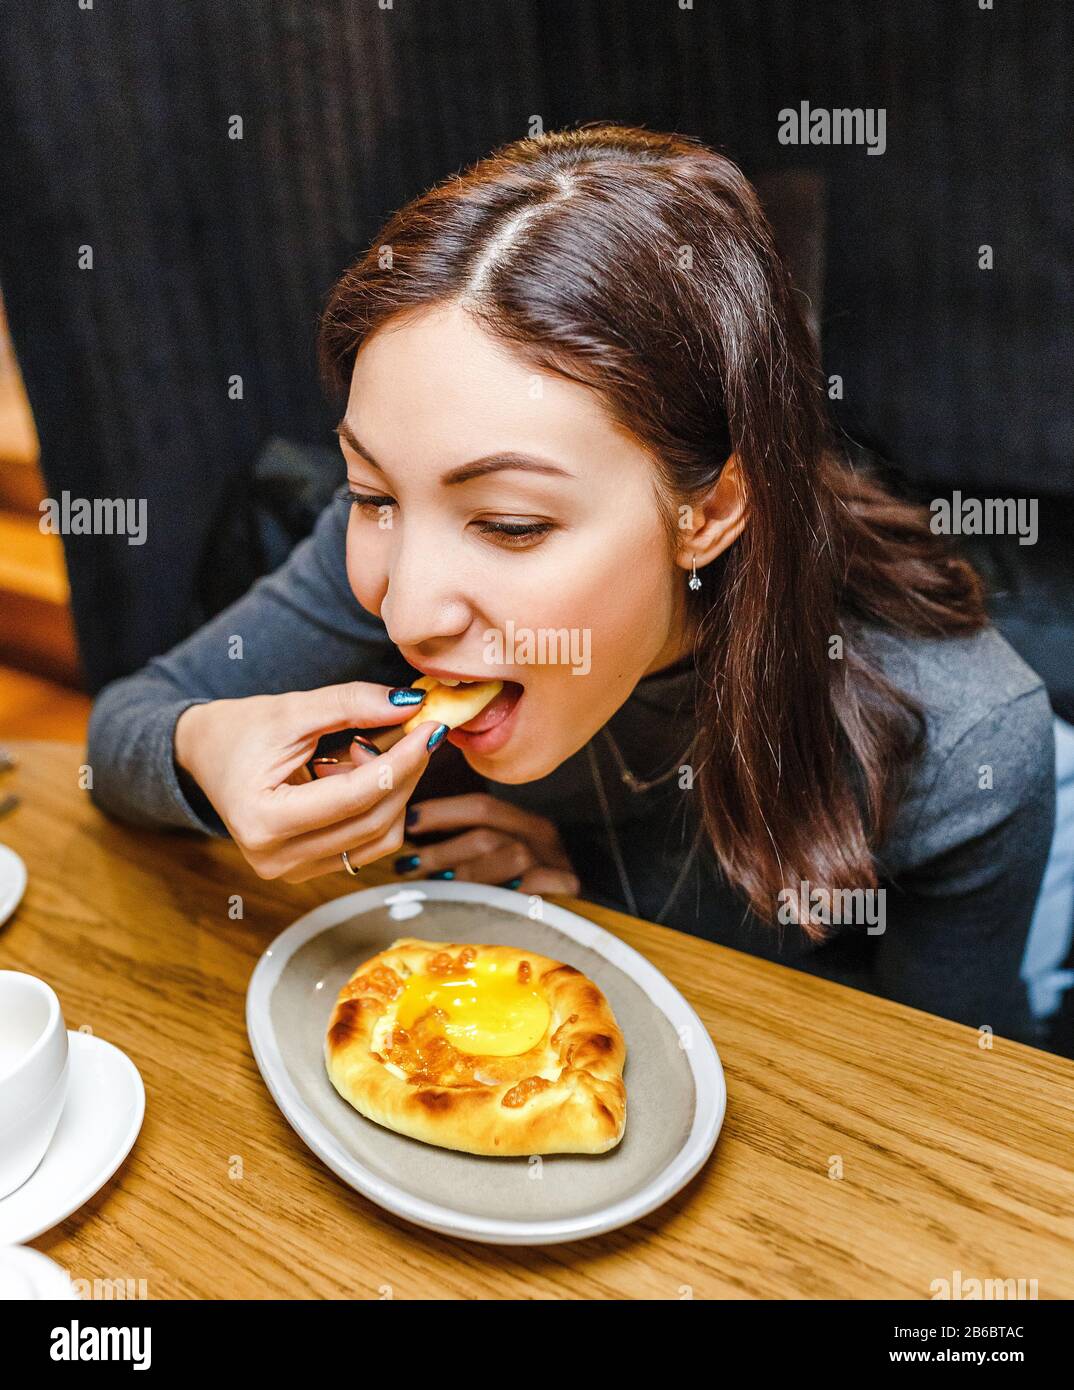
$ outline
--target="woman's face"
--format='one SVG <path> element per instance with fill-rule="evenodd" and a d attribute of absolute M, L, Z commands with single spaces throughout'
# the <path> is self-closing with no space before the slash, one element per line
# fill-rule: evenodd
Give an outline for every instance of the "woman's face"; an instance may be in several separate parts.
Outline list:
<path fill-rule="evenodd" d="M 339 430 L 351 491 L 369 500 L 352 506 L 347 542 L 348 581 L 361 605 L 383 620 L 390 638 L 410 665 L 430 675 L 517 683 L 471 723 L 484 732 L 455 729 L 449 736 L 477 773 L 502 783 L 522 783 L 545 776 L 586 743 L 628 697 L 640 677 L 675 660 L 684 650 L 684 571 L 672 564 L 657 507 L 655 467 L 638 443 L 612 422 L 591 390 L 521 364 L 463 310 L 454 306 L 433 308 L 374 333 L 356 356 L 347 409 Z"/>

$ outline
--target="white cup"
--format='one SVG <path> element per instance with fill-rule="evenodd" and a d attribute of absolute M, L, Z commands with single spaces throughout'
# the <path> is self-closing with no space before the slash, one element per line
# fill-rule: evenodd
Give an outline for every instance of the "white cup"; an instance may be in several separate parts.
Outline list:
<path fill-rule="evenodd" d="M 59 1001 L 54 991 L 44 981 L 24 973 L 0 969 L 0 1200 L 19 1188 L 38 1167 L 54 1135 L 66 1098 L 68 1079 L 68 1037 Z"/>

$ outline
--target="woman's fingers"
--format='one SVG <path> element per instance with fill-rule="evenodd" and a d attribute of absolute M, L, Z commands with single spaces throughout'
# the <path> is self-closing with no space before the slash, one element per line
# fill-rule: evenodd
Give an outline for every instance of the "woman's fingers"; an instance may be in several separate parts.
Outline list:
<path fill-rule="evenodd" d="M 308 766 L 317 778 L 345 773 L 357 766 L 362 766 L 382 755 L 382 750 L 372 745 L 368 745 L 361 734 L 355 734 L 347 744 L 331 754 L 314 757 Z M 290 780 L 308 780 L 295 778 Z"/>
<path fill-rule="evenodd" d="M 577 893 L 579 883 L 553 821 L 481 792 L 424 801 L 411 806 L 411 815 L 417 814 L 410 827 L 413 836 L 463 828 L 463 833 L 416 850 L 417 864 L 407 871 L 421 877 L 450 869 L 459 880 L 503 884 L 537 871 L 538 866 L 550 872 L 548 892 Z"/>
<path fill-rule="evenodd" d="M 456 880 L 494 884 L 505 884 L 521 876 L 528 870 L 536 866 L 538 862 L 531 847 L 523 841 L 510 839 L 493 852 L 461 862 L 455 872 Z"/>
<path fill-rule="evenodd" d="M 358 869 L 396 851 L 402 845 L 405 835 L 404 817 L 401 813 L 384 834 L 367 844 L 346 846 L 351 867 Z M 284 872 L 274 876 L 291 883 L 298 883 L 330 873 L 345 872 L 341 854 L 337 853 L 296 864 Z"/>
<path fill-rule="evenodd" d="M 406 704 L 396 704 L 389 697 L 396 688 L 368 682 L 357 681 L 331 685 L 308 691 L 292 692 L 276 697 L 275 713 L 280 725 L 293 734 L 314 734 L 318 736 L 350 727 L 362 729 L 402 723 L 419 710 L 427 692 L 415 689 Z"/>
<path fill-rule="evenodd" d="M 261 875 L 298 883 L 341 867 L 340 852 L 345 849 L 355 868 L 397 851 L 404 844 L 406 803 L 428 760 L 427 741 L 436 724 L 429 720 L 379 757 L 353 744 L 339 754 L 339 762 L 320 766 L 315 784 L 283 788 L 291 831 L 281 842 L 266 846 L 255 865 Z M 519 891 L 577 894 L 581 887 L 550 820 L 481 792 L 426 801 L 410 809 L 419 811 L 414 834 L 463 830 L 434 844 L 422 845 L 415 853 L 416 862 L 405 872 L 419 878 L 451 869 L 458 880 L 499 884 L 518 880 Z M 305 831 L 296 834 L 295 806 L 301 796 Z M 313 792 L 323 793 L 313 807 Z"/>
<path fill-rule="evenodd" d="M 268 697 L 265 731 L 272 743 L 277 776 L 270 786 L 290 779 L 296 768 L 306 764 L 326 736 L 348 729 L 399 725 L 420 711 L 427 692 L 362 682 L 348 682 L 305 691 L 297 691 Z M 404 693 L 408 703 L 398 704 L 389 697 Z"/>
<path fill-rule="evenodd" d="M 420 877 L 449 868 L 454 869 L 465 862 L 488 856 L 504 845 L 513 842 L 512 837 L 488 827 L 480 827 L 427 846 L 423 845 L 414 851 L 418 862 L 412 869 L 405 871 Z"/>
<path fill-rule="evenodd" d="M 580 896 L 581 886 L 578 877 L 570 870 L 541 865 L 527 870 L 522 876 L 516 890 L 524 894 L 559 894 L 574 897 Z"/>
<path fill-rule="evenodd" d="M 400 832 L 395 849 L 401 848 L 405 835 L 405 814 L 407 801 L 413 789 L 409 782 L 404 782 L 365 814 L 318 830 L 294 836 L 278 844 L 264 859 L 271 863 L 280 877 L 299 865 L 339 854 L 344 849 L 361 854 L 366 843 L 382 836 L 389 826 L 399 825 Z"/>
<path fill-rule="evenodd" d="M 569 864 L 562 851 L 554 824 L 544 817 L 484 793 L 469 793 L 423 801 L 410 808 L 418 814 L 412 828 L 414 833 L 421 834 L 474 826 L 491 828 L 524 840 L 534 846 L 542 859 L 557 863 L 562 857 L 565 867 Z"/>
<path fill-rule="evenodd" d="M 253 808 L 249 817 L 257 823 L 244 827 L 236 836 L 244 845 L 263 848 L 302 833 L 322 829 L 364 815 L 393 791 L 399 790 L 411 794 L 431 755 L 427 747 L 428 739 L 438 726 L 432 721 L 425 721 L 385 754 L 335 776 L 320 776 L 303 786 L 284 783 L 266 793 Z"/>
<path fill-rule="evenodd" d="M 487 826 L 481 826 L 432 845 L 420 847 L 416 852 L 418 863 L 406 872 L 420 878 L 448 869 L 453 870 L 456 881 L 470 881 L 501 885 L 518 878 L 518 891 L 559 893 L 574 896 L 580 892 L 580 883 L 568 862 L 561 866 L 551 865 L 541 859 L 530 843 Z"/>
<path fill-rule="evenodd" d="M 475 792 L 423 801 L 414 808 L 418 810 L 421 832 L 457 829 L 469 826 L 490 826 L 516 835 L 544 828 L 548 823 L 541 817 L 486 793 Z"/>

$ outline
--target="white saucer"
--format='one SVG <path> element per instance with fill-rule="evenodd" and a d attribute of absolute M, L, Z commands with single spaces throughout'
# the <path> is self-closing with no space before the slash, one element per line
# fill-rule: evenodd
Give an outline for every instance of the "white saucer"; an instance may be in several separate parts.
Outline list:
<path fill-rule="evenodd" d="M 110 1043 L 89 1034 L 68 1029 L 70 1072 L 68 1095 L 56 1133 L 39 1167 L 21 1187 L 0 1201 L 0 1246 L 27 1242 L 58 1224 L 92 1197 L 115 1172 L 129 1152 L 139 1132 L 144 1115 L 145 1093 L 140 1073 L 125 1053 Z"/>
<path fill-rule="evenodd" d="M 15 1246 L 0 1249 L 0 1301 L 53 1300 L 78 1300 L 80 1296 L 66 1270 L 52 1259 L 31 1247 Z"/>
<path fill-rule="evenodd" d="M 25 865 L 20 856 L 6 845 L 0 844 L 0 926 L 4 923 L 16 909 L 24 894 L 27 882 L 27 873 Z"/>

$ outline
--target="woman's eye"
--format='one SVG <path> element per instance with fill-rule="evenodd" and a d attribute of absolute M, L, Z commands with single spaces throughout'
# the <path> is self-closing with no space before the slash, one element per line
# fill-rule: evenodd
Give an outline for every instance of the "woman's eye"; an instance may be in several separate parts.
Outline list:
<path fill-rule="evenodd" d="M 553 522 L 497 522 L 485 520 L 479 520 L 473 523 L 481 534 L 489 537 L 505 548 L 525 548 L 556 528 Z M 378 510 L 384 507 L 396 505 L 394 499 L 386 496 L 361 493 L 345 487 L 341 492 L 341 497 L 352 505 L 365 510 Z"/>
<path fill-rule="evenodd" d="M 394 499 L 384 496 L 364 494 L 348 489 L 343 493 L 344 499 L 349 501 L 352 505 L 364 508 L 378 509 L 384 506 L 394 506 Z"/>
<path fill-rule="evenodd" d="M 475 522 L 481 534 L 495 537 L 498 543 L 510 548 L 524 548 L 537 539 L 551 532 L 554 528 L 553 523 L 546 522 L 524 523 L 505 523 L 485 521 Z"/>

